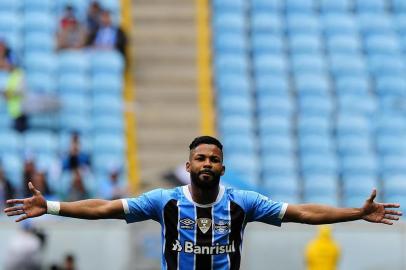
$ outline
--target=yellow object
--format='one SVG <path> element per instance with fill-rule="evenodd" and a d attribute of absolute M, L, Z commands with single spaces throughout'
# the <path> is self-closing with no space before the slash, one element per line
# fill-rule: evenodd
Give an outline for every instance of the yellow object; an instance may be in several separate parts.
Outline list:
<path fill-rule="evenodd" d="M 210 15 L 210 6 L 208 0 L 196 0 L 197 14 L 197 56 L 198 100 L 200 111 L 200 133 L 206 135 L 215 135 L 215 115 L 213 105 L 212 73 L 211 64 L 211 40 Z"/>
<path fill-rule="evenodd" d="M 128 106 L 125 111 L 125 128 L 127 151 L 127 177 L 129 184 L 131 194 L 139 194 L 140 176 L 140 168 L 139 168 L 136 131 L 136 115 L 132 106 Z M 127 63 L 124 75 L 124 85 L 123 98 L 126 104 L 134 104 L 135 96 L 135 88 L 132 75 L 132 57 L 130 48 L 127 44 L 126 51 L 126 61 Z M 121 26 L 128 38 L 131 34 L 132 28 L 131 4 L 131 0 L 121 0 Z"/>
<path fill-rule="evenodd" d="M 333 270 L 337 269 L 337 267 L 340 255 L 340 250 L 339 246 L 332 237 L 331 228 L 325 225 L 319 227 L 319 231 L 318 236 L 307 245 L 306 250 L 306 258 L 307 270 Z"/>
<path fill-rule="evenodd" d="M 12 118 L 16 118 L 22 115 L 22 98 L 23 77 L 23 73 L 21 69 L 13 69 L 9 75 L 5 86 L 5 90 L 7 98 L 7 106 L 8 112 Z"/>

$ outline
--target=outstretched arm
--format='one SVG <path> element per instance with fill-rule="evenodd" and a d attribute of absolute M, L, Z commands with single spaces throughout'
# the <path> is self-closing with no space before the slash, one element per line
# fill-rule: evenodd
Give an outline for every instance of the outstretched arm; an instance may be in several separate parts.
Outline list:
<path fill-rule="evenodd" d="M 362 219 L 369 222 L 386 224 L 388 225 L 392 225 L 394 220 L 398 220 L 402 213 L 398 211 L 387 208 L 399 208 L 400 204 L 390 203 L 378 203 L 374 202 L 376 195 L 376 190 L 374 189 L 370 197 L 366 201 L 362 208 L 338 208 L 324 205 L 310 204 L 288 205 L 286 212 L 283 219 L 283 222 L 293 222 L 311 224 L 327 224 L 350 221 L 358 220 Z"/>
<path fill-rule="evenodd" d="M 84 219 L 124 219 L 124 209 L 121 200 L 115 200 L 111 201 L 96 199 L 85 200 L 72 202 L 61 202 L 60 205 L 59 215 L 69 217 Z M 47 202 L 40 192 L 29 182 L 28 186 L 33 196 L 29 198 L 21 199 L 14 199 L 6 201 L 9 204 L 18 204 L 15 206 L 7 208 L 3 211 L 9 216 L 20 216 L 15 222 L 19 222 L 26 219 L 41 216 L 47 213 L 48 209 L 47 206 Z"/>

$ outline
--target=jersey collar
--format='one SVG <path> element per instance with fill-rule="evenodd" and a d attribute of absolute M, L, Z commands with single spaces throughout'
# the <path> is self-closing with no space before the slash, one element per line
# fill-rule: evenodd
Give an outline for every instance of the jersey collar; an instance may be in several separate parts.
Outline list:
<path fill-rule="evenodd" d="M 217 203 L 220 202 L 223 196 L 225 191 L 225 187 L 222 185 L 220 185 L 219 191 L 218 195 L 216 199 L 213 203 L 207 204 L 200 204 L 193 201 L 191 194 L 189 190 L 188 185 L 185 185 L 181 187 L 185 196 L 190 202 L 199 207 L 206 208 L 211 207 Z"/>

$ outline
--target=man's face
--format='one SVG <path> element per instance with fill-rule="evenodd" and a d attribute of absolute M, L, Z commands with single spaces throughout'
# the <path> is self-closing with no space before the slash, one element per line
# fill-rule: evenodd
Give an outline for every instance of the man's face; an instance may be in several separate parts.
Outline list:
<path fill-rule="evenodd" d="M 212 188 L 219 185 L 220 177 L 225 173 L 225 168 L 223 165 L 223 157 L 222 152 L 216 145 L 208 144 L 202 144 L 193 149 L 190 153 L 189 160 L 186 164 L 186 169 L 190 174 L 191 179 L 192 183 L 201 188 Z"/>

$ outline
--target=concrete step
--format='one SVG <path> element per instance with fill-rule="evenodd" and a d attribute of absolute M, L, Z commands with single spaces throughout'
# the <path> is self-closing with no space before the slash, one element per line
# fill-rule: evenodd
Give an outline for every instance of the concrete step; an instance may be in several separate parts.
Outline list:
<path fill-rule="evenodd" d="M 175 87 L 166 85 L 162 85 L 158 87 L 153 85 L 151 86 L 147 84 L 145 85 L 137 82 L 137 92 L 139 93 L 137 96 L 137 106 L 143 106 L 146 104 L 153 103 L 157 101 L 164 101 L 168 103 L 181 103 L 183 104 L 187 102 L 195 102 L 197 99 L 197 94 L 196 87 L 179 87 L 181 86 Z"/>
<path fill-rule="evenodd" d="M 162 22 L 166 23 L 181 22 L 186 22 L 188 23 L 195 20 L 196 11 L 196 7 L 193 5 L 186 5 L 183 3 L 174 4 L 172 1 L 168 1 L 158 4 L 147 4 L 141 5 L 135 9 L 132 16 L 134 21 L 138 23 L 149 22 Z"/>
<path fill-rule="evenodd" d="M 150 44 L 155 44 L 159 43 L 163 45 L 164 44 L 174 44 L 181 45 L 190 44 L 194 44 L 196 40 L 196 36 L 193 30 L 193 27 L 182 25 L 162 25 L 160 24 L 156 26 L 152 25 L 144 26 L 134 25 L 133 30 L 133 35 L 132 39 L 135 43 Z"/>

